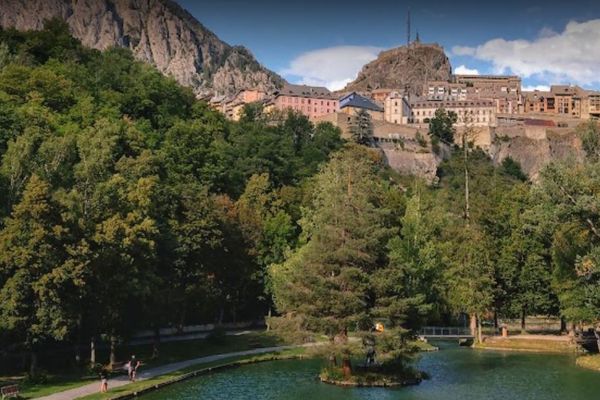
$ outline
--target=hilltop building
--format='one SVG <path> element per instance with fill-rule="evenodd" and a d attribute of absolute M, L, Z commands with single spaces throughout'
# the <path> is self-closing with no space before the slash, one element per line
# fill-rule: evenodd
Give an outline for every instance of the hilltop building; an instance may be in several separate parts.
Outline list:
<path fill-rule="evenodd" d="M 452 111 L 456 113 L 458 118 L 456 126 L 464 126 L 470 124 L 474 126 L 494 126 L 496 123 L 496 106 L 493 101 L 488 99 L 474 100 L 440 100 L 416 99 L 409 102 L 410 114 L 408 121 L 413 124 L 428 124 L 430 119 L 434 117 L 436 110 L 442 108 L 448 111 Z"/>
<path fill-rule="evenodd" d="M 235 95 L 229 96 L 222 96 L 214 97 L 209 100 L 209 104 L 215 109 L 223 113 L 227 118 L 235 121 L 239 120 L 243 106 L 246 104 L 259 101 L 263 102 L 268 99 L 268 94 L 262 90 L 256 89 L 246 89 L 237 92 Z"/>
<path fill-rule="evenodd" d="M 342 113 L 353 115 L 362 110 L 366 110 L 370 114 L 372 119 L 377 120 L 384 120 L 384 108 L 374 102 L 374 101 L 355 92 L 351 93 L 346 95 L 339 100 L 339 106 Z"/>
<path fill-rule="evenodd" d="M 384 104 L 384 117 L 385 121 L 396 124 L 408 124 L 410 120 L 411 116 L 411 108 L 409 103 L 407 97 L 402 95 L 397 91 L 395 92 L 391 92 L 389 96 L 385 99 Z"/>
<path fill-rule="evenodd" d="M 468 124 L 475 126 L 496 126 L 496 105 L 491 99 L 481 99 L 465 100 L 460 97 L 446 97 L 442 99 L 425 97 L 417 98 L 412 98 L 400 95 L 399 92 L 393 92 L 385 101 L 385 110 L 384 115 L 387 122 L 398 124 L 414 124 L 419 125 L 428 124 L 435 115 L 436 110 L 442 108 L 448 111 L 453 111 L 458 115 L 457 126 L 464 126 Z"/>
<path fill-rule="evenodd" d="M 422 95 L 429 100 L 492 100 L 496 109 L 496 113 L 514 114 L 520 112 L 522 102 L 521 99 L 521 79 L 516 76 L 492 75 L 454 75 L 450 81 L 432 81 L 428 82 L 424 85 Z"/>
<path fill-rule="evenodd" d="M 537 90 L 523 93 L 524 101 L 524 113 L 530 113 L 552 115 L 580 119 L 600 118 L 600 92 L 585 90 L 578 86 L 562 85 L 552 85 L 549 91 L 539 91 Z"/>
<path fill-rule="evenodd" d="M 282 110 L 290 109 L 298 111 L 310 118 L 312 120 L 323 115 L 337 112 L 339 109 L 339 101 L 327 88 L 302 85 L 286 84 L 282 89 L 276 92 L 273 102 L 274 108 Z"/>

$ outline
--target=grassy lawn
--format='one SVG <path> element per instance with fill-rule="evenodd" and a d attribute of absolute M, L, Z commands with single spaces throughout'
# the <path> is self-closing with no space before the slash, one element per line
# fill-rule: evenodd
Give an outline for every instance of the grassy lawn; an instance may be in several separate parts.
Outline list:
<path fill-rule="evenodd" d="M 127 360 L 131 354 L 135 354 L 137 359 L 141 360 L 143 364 L 142 368 L 148 368 L 194 358 L 217 354 L 241 351 L 257 348 L 277 346 L 285 344 L 279 337 L 267 332 L 254 332 L 243 335 L 235 336 L 225 336 L 220 338 L 161 343 L 159 359 L 154 360 L 150 359 L 152 352 L 152 345 L 120 346 L 117 353 L 117 361 Z M 0 377 L 0 386 L 18 381 L 21 389 L 21 396 L 26 399 L 40 397 L 81 386 L 97 380 L 96 376 L 90 377 L 88 371 L 69 371 L 62 374 L 49 374 L 45 383 L 36 384 L 25 382 L 22 377 L 10 378 Z M 106 350 L 98 351 L 98 360 L 103 361 L 108 361 L 108 354 Z"/>
<path fill-rule="evenodd" d="M 573 353 L 577 352 L 577 346 L 567 341 L 537 340 L 534 338 L 528 339 L 510 338 L 487 338 L 483 343 L 474 345 L 474 347 L 484 349 L 488 348 L 493 349 L 500 349 L 524 351 L 541 352 L 566 353 Z"/>
<path fill-rule="evenodd" d="M 587 355 L 578 357 L 576 361 L 577 365 L 578 365 L 584 368 L 595 370 L 600 372 L 600 354 L 595 354 L 597 355 Z"/>
<path fill-rule="evenodd" d="M 284 350 L 280 352 L 269 353 L 260 355 L 234 357 L 213 362 L 194 365 L 189 367 L 150 379 L 126 385 L 112 389 L 109 386 L 109 392 L 104 394 L 98 393 L 88 396 L 83 397 L 80 399 L 91 400 L 95 400 L 110 399 L 115 397 L 142 391 L 143 390 L 169 381 L 173 379 L 179 378 L 188 373 L 211 367 L 215 367 L 238 363 L 241 365 L 264 361 L 286 359 L 302 357 L 306 351 L 304 347 Z"/>

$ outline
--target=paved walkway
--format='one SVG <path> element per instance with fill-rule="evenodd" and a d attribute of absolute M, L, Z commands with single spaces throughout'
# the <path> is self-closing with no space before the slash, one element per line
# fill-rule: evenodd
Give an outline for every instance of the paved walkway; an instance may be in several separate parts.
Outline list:
<path fill-rule="evenodd" d="M 164 365 L 145 370 L 142 368 L 138 374 L 137 379 L 139 381 L 145 380 L 179 370 L 193 365 L 212 362 L 227 358 L 248 355 L 261 354 L 293 348 L 298 346 L 278 346 L 274 347 L 260 348 L 243 351 L 206 356 L 174 363 Z M 100 392 L 99 391 L 100 382 L 99 381 L 72 389 L 39 398 L 39 400 L 70 400 Z M 130 383 L 127 376 L 120 376 L 109 380 L 108 385 L 109 391 L 114 388 L 126 385 Z"/>

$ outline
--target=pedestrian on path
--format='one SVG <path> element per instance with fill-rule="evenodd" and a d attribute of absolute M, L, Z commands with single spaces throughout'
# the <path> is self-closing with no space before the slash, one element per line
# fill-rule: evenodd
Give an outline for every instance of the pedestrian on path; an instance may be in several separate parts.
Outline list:
<path fill-rule="evenodd" d="M 108 374 L 107 372 L 103 367 L 100 373 L 101 386 L 100 387 L 100 393 L 106 393 L 108 390 Z"/>
<path fill-rule="evenodd" d="M 135 376 L 138 366 L 139 368 L 140 362 L 136 359 L 135 355 L 132 355 L 129 362 L 128 361 L 127 367 L 129 380 L 133 382 L 135 381 Z"/>

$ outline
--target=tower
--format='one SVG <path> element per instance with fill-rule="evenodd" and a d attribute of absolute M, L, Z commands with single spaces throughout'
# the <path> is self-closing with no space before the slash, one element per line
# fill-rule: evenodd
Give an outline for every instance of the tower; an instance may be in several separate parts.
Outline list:
<path fill-rule="evenodd" d="M 411 45 L 410 44 L 411 34 L 411 21 L 410 8 L 409 6 L 407 13 L 407 46 Z"/>

